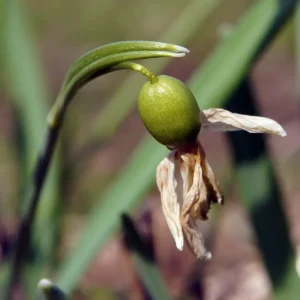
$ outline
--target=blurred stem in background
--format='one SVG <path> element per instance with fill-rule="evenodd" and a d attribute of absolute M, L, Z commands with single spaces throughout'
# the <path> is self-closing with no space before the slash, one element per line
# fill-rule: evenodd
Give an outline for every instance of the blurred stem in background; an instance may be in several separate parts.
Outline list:
<path fill-rule="evenodd" d="M 150 293 L 152 299 L 158 300 L 162 299 L 166 300 L 170 299 L 167 289 L 164 285 L 163 280 L 160 273 L 155 261 L 154 250 L 152 245 L 143 238 L 137 229 L 133 221 L 128 215 L 124 214 L 122 217 L 122 227 L 124 235 L 125 244 L 132 255 L 136 265 L 139 274 L 146 289 L 146 291 Z"/>
<path fill-rule="evenodd" d="M 266 268 L 275 289 L 275 297 L 279 295 L 281 290 L 290 291 L 288 299 L 294 299 L 299 292 L 299 285 L 300 281 L 295 268 L 295 259 L 288 231 L 288 227 L 281 196 L 272 165 L 271 159 L 268 154 L 264 135 L 253 134 L 249 135 L 242 132 L 235 133 L 227 133 L 232 146 L 235 165 L 236 165 L 236 178 L 241 197 L 245 203 L 250 213 L 252 222 L 260 251 L 261 251 Z M 227 106 L 227 109 L 238 113 L 252 115 L 259 115 L 250 80 L 246 78 L 236 91 Z"/>
<path fill-rule="evenodd" d="M 291 19 L 296 10 L 299 6 L 299 0 L 277 0 L 278 4 L 278 9 L 273 21 L 268 31 L 265 35 L 253 56 L 253 62 L 255 62 L 259 57 L 266 49 L 277 35 L 278 33 L 286 23 L 287 21 Z"/>
<path fill-rule="evenodd" d="M 46 129 L 45 122 L 47 110 L 47 102 L 49 98 L 49 92 L 40 62 L 37 48 L 26 13 L 22 3 L 17 0 L 10 0 L 6 2 L 2 32 L 3 54 L 3 63 L 5 71 L 5 76 L 3 76 L 3 83 L 20 120 L 20 134 L 22 138 L 20 153 L 23 175 L 22 189 L 21 194 L 22 202 L 20 202 L 21 214 L 26 210 L 29 204 L 23 195 L 26 186 L 30 180 L 31 176 L 32 168 L 36 159 L 36 154 L 40 146 L 42 138 Z M 33 242 L 33 247 L 31 248 L 30 257 L 25 256 L 28 263 L 26 280 L 32 293 L 35 288 L 37 280 L 40 278 L 42 273 L 53 270 L 59 236 L 61 210 L 60 187 L 60 168 L 57 156 L 53 163 L 49 177 L 49 181 L 42 196 L 35 223 Z M 27 244 L 26 237 L 24 237 Z"/>
<path fill-rule="evenodd" d="M 241 196 L 250 212 L 253 225 L 260 249 L 269 275 L 275 290 L 275 299 L 282 299 L 283 294 L 290 299 L 296 299 L 296 295 L 300 293 L 300 279 L 296 271 L 295 263 L 296 261 L 293 248 L 289 234 L 288 227 L 281 196 L 271 160 L 268 154 L 265 141 L 265 137 L 261 135 L 246 135 L 242 132 L 236 133 L 228 133 L 229 140 L 231 141 L 237 173 L 237 181 Z M 299 2 L 296 0 L 279 0 L 278 13 L 264 38 L 254 54 L 252 59 L 253 63 L 257 60 L 295 10 Z M 259 115 L 250 80 L 247 76 L 237 88 L 227 106 L 229 110 L 242 114 Z"/>
<path fill-rule="evenodd" d="M 42 300 L 66 300 L 67 298 L 65 294 L 61 291 L 59 287 L 58 287 L 49 280 L 47 279 L 41 279 L 38 285 L 38 289 L 39 299 Z"/>

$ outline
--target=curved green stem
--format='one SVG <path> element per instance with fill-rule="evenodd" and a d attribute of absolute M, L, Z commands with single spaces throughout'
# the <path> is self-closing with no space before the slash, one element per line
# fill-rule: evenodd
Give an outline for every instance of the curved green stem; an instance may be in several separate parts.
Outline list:
<path fill-rule="evenodd" d="M 56 102 L 48 115 L 48 122 L 49 126 L 60 126 L 59 123 L 63 117 L 64 110 L 79 89 L 85 84 L 91 80 L 107 73 L 112 66 L 128 61 L 143 59 L 163 57 L 182 57 L 189 53 L 189 50 L 180 46 L 155 42 L 135 41 L 131 42 L 121 42 L 112 44 L 98 48 L 81 57 L 78 61 L 76 61 L 69 71 L 61 89 Z"/>
<path fill-rule="evenodd" d="M 107 57 L 111 55 L 122 54 L 129 52 L 141 52 L 145 53 L 147 51 L 150 55 L 152 52 L 152 58 L 157 57 L 158 52 L 165 52 L 165 55 L 160 56 L 180 57 L 185 56 L 185 54 L 189 53 L 189 50 L 183 47 L 171 44 L 163 43 L 159 42 L 139 41 L 123 41 L 121 42 L 117 42 L 105 45 L 95 49 L 87 53 L 78 59 L 73 65 L 70 69 L 67 75 L 66 79 L 66 83 L 72 79 L 82 68 L 104 57 Z"/>
<path fill-rule="evenodd" d="M 140 64 L 133 62 L 130 61 L 126 62 L 120 63 L 110 68 L 109 70 L 112 72 L 114 71 L 127 69 L 139 72 L 140 73 L 148 78 L 152 84 L 156 83 L 158 80 L 157 76 L 149 70 L 144 66 Z"/>
<path fill-rule="evenodd" d="M 21 222 L 17 237 L 14 254 L 12 258 L 12 265 L 7 286 L 7 292 L 4 299 L 11 299 L 12 292 L 14 285 L 18 279 L 20 279 L 24 263 L 27 258 L 30 245 L 33 224 L 35 217 L 40 197 L 54 152 L 67 108 L 72 99 L 78 90 L 89 81 L 95 78 L 113 71 L 124 69 L 129 69 L 140 72 L 144 75 L 148 76 L 150 80 L 155 81 L 156 76 L 144 67 L 138 64 L 128 61 L 132 60 L 159 57 L 182 57 L 189 51 L 182 47 L 174 45 L 155 42 L 137 41 L 132 42 L 121 42 L 108 45 L 98 48 L 85 55 L 75 62 L 68 73 L 57 99 L 48 117 L 48 128 L 46 137 L 40 151 L 37 163 L 34 170 L 33 179 L 27 195 L 29 206 Z"/>

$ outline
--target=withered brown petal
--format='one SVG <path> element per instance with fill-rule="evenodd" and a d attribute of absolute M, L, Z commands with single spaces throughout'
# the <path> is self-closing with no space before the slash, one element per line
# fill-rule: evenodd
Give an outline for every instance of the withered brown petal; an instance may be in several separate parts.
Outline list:
<path fill-rule="evenodd" d="M 196 225 L 196 219 L 202 219 L 201 209 L 195 209 L 195 207 L 201 207 L 206 204 L 207 196 L 206 189 L 203 180 L 202 176 L 202 171 L 200 163 L 200 153 L 196 154 L 197 155 L 191 154 L 182 155 L 181 166 L 181 171 L 183 179 L 188 178 L 190 174 L 183 174 L 186 172 L 192 172 L 193 177 L 192 184 L 188 192 L 185 193 L 183 203 L 181 215 L 181 222 L 184 234 L 189 247 L 197 258 L 201 258 L 207 260 L 211 259 L 211 254 L 207 251 L 205 247 L 203 238 L 198 229 Z"/>
<path fill-rule="evenodd" d="M 214 203 L 224 204 L 224 199 L 223 194 L 219 186 L 219 184 L 209 163 L 204 150 L 199 141 L 199 145 L 201 160 L 201 164 L 204 180 L 204 181 L 208 181 L 206 182 L 208 193 L 208 197 L 210 197 Z"/>

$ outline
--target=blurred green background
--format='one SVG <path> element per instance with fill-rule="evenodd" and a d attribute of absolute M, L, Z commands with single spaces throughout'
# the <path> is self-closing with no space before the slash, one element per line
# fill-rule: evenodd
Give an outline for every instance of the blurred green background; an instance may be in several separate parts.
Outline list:
<path fill-rule="evenodd" d="M 299 19 L 295 1 L 259 0 L 138 1 L 52 0 L 1 0 L 0 11 L 0 116 L 0 277 L 2 289 L 6 288 L 10 257 L 14 251 L 14 241 L 22 215 L 26 212 L 28 204 L 23 200 L 46 129 L 46 116 L 58 93 L 67 70 L 79 56 L 96 47 L 120 40 L 152 40 L 178 44 L 188 48 L 191 52 L 187 57 L 179 59 L 153 59 L 142 62 L 152 71 L 171 75 L 187 82 L 196 96 L 201 108 L 228 106 L 232 111 L 250 114 L 254 113 L 275 119 L 287 130 L 288 136 L 283 139 L 276 137 L 253 137 L 248 134 L 211 134 L 200 136 L 209 160 L 225 193 L 225 205 L 221 208 L 214 207 L 209 221 L 198 225 L 214 258 L 208 263 L 196 261 L 186 248 L 183 252 L 177 251 L 162 214 L 160 199 L 155 183 L 155 171 L 157 164 L 168 151 L 151 138 L 144 128 L 136 109 L 136 102 L 139 89 L 145 80 L 142 76 L 125 71 L 109 74 L 91 82 L 78 93 L 67 114 L 56 155 L 42 195 L 33 232 L 32 243 L 21 279 L 13 290 L 14 299 L 34 299 L 38 280 L 49 277 L 74 299 L 286 299 L 297 299 L 300 292 L 299 278 L 295 270 L 296 252 L 300 245 L 300 209 L 299 170 L 300 158 L 299 89 L 297 84 L 300 72 L 299 55 Z M 138 230 L 144 249 L 152 249 L 156 261 L 147 259 L 124 241 L 132 234 L 138 242 Z M 121 229 L 123 213 L 129 214 L 131 218 Z"/>

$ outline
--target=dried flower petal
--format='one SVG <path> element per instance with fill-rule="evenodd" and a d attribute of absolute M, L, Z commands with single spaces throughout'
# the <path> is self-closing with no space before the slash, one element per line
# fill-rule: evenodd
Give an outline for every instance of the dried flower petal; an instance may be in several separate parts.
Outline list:
<path fill-rule="evenodd" d="M 182 156 L 181 169 L 181 173 L 184 174 L 183 179 L 189 178 L 189 174 L 185 174 L 188 172 L 193 171 L 193 178 L 191 187 L 188 192 L 184 196 L 184 200 L 181 215 L 181 222 L 185 237 L 187 241 L 190 248 L 197 258 L 201 258 L 207 260 L 211 259 L 211 253 L 207 251 L 205 247 L 203 238 L 198 229 L 196 225 L 196 220 L 200 217 L 197 211 L 192 212 L 196 204 L 201 206 L 202 204 L 206 205 L 206 195 L 205 186 L 202 179 L 202 172 L 200 162 L 200 155 L 188 154 Z"/>
<path fill-rule="evenodd" d="M 171 152 L 159 165 L 157 169 L 157 184 L 161 194 L 162 206 L 165 217 L 178 249 L 182 250 L 185 239 L 189 247 L 196 257 L 207 260 L 211 259 L 211 254 L 206 249 L 203 238 L 197 227 L 196 221 L 200 220 L 203 221 L 208 219 L 208 213 L 212 203 L 218 203 L 223 204 L 223 197 L 213 172 L 208 162 L 204 151 L 199 143 L 195 143 L 186 149 L 177 149 Z M 177 166 L 180 170 L 181 178 L 177 181 L 175 177 Z"/>
<path fill-rule="evenodd" d="M 214 203 L 224 204 L 224 200 L 223 193 L 222 193 L 217 180 L 211 167 L 206 157 L 206 156 L 205 152 L 200 143 L 199 144 L 199 148 L 201 160 L 201 168 L 202 166 L 204 180 L 206 183 L 207 188 L 209 192 L 208 194 L 208 198 L 212 200 L 210 201 Z"/>
<path fill-rule="evenodd" d="M 286 136 L 286 133 L 282 126 L 275 121 L 271 119 L 262 117 L 244 115 L 240 114 L 232 113 L 226 110 L 217 108 L 211 108 L 201 112 L 202 121 L 202 125 L 201 132 L 210 131 L 228 131 L 243 130 L 247 131 L 251 133 L 265 133 L 274 134 L 282 136 Z"/>
<path fill-rule="evenodd" d="M 180 204 L 178 200 L 176 192 L 176 188 L 177 182 L 175 178 L 175 151 L 173 151 L 161 162 L 157 168 L 157 172 L 156 176 L 158 188 L 161 194 L 162 208 L 168 225 L 176 244 L 176 246 L 179 250 L 183 250 L 184 241 L 181 223 L 180 218 Z"/>

